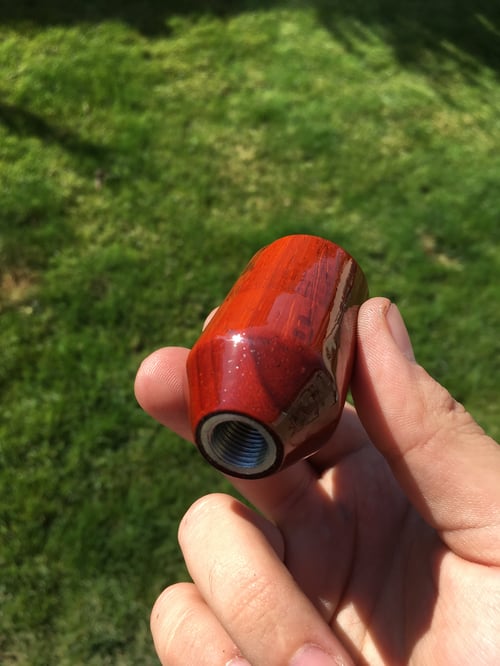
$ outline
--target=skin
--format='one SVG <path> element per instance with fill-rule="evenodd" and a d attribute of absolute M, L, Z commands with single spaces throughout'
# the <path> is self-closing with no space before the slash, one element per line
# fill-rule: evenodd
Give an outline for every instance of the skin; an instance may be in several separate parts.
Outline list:
<path fill-rule="evenodd" d="M 235 487 L 258 511 L 254 511 L 230 496 L 216 494 L 199 499 L 188 511 L 179 526 L 179 542 L 193 582 L 169 586 L 159 597 L 151 614 L 151 627 L 158 656 L 163 665 L 221 666 L 228 663 L 273 666 L 315 664 L 370 664 L 495 665 L 500 663 L 500 448 L 458 403 L 416 363 L 408 334 L 397 308 L 384 298 L 372 298 L 359 309 L 357 353 L 352 384 L 355 407 L 348 405 L 333 438 L 318 454 L 274 476 L 254 481 L 231 479 Z M 188 349 L 165 347 L 144 360 L 136 379 L 136 399 L 151 416 L 190 441 L 186 402 L 185 365 Z"/>

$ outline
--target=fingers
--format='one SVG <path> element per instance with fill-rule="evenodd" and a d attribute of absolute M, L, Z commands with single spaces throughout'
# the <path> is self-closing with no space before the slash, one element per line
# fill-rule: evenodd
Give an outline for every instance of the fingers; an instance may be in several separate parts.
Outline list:
<path fill-rule="evenodd" d="M 138 371 L 135 382 L 135 395 L 142 408 L 154 418 L 170 429 L 186 439 L 191 440 L 192 436 L 188 418 L 185 391 L 187 381 L 186 374 L 186 361 L 189 353 L 189 349 L 178 347 L 166 347 L 158 350 L 146 358 L 142 363 Z"/>
<path fill-rule="evenodd" d="M 189 349 L 174 347 L 169 347 L 158 350 L 145 359 L 139 368 L 135 383 L 136 398 L 143 409 L 161 423 L 189 441 L 194 441 L 190 426 L 186 397 L 188 393 L 185 367 Z M 236 488 L 267 516 L 278 516 L 286 511 L 289 504 L 316 477 L 310 467 L 303 462 L 273 477 L 252 481 L 237 479 L 231 479 Z"/>
<path fill-rule="evenodd" d="M 209 314 L 205 319 L 202 328 L 202 330 L 206 330 L 205 329 L 208 325 L 215 315 L 218 309 L 218 307 L 217 307 L 213 309 L 212 310 Z"/>
<path fill-rule="evenodd" d="M 370 299 L 361 307 L 358 320 L 358 352 L 352 387 L 358 414 L 373 442 L 386 458 L 403 489 L 423 517 L 439 531 L 444 541 L 459 555 L 485 564 L 500 564 L 500 448 L 482 430 L 462 407 L 414 361 L 409 338 L 397 308 L 386 299 Z"/>
<path fill-rule="evenodd" d="M 283 522 L 293 506 L 300 502 L 304 507 L 304 500 L 317 478 L 318 473 L 366 442 L 366 435 L 361 427 L 353 409 L 348 407 L 336 431 L 334 440 L 322 452 L 311 459 L 312 466 L 305 462 L 298 463 L 274 476 L 256 480 L 230 479 L 234 486 L 255 506 L 267 516 L 279 523 Z M 189 441 L 194 441 L 190 426 L 186 397 L 188 393 L 185 365 L 189 349 L 177 347 L 169 347 L 158 350 L 145 359 L 138 371 L 135 383 L 136 396 L 139 403 L 147 413 L 164 425 Z"/>
<path fill-rule="evenodd" d="M 196 664 L 200 666 L 219 666 L 235 660 L 231 665 L 237 666 L 237 660 L 240 655 L 239 650 L 200 595 L 194 584 L 187 583 L 179 583 L 168 588 L 160 595 L 153 608 L 151 615 L 151 629 L 156 650 L 161 663 L 165 666 L 186 666 L 186 664 Z"/>
<path fill-rule="evenodd" d="M 283 545 L 278 529 L 229 496 L 211 495 L 196 502 L 186 515 L 179 528 L 179 539 L 189 571 L 200 594 L 226 632 L 253 666 L 282 666 L 294 663 L 300 666 L 300 661 L 292 662 L 307 648 L 323 651 L 324 661 L 305 661 L 301 663 L 335 664 L 351 664 L 349 657 L 326 623 L 298 586 L 283 563 Z"/>

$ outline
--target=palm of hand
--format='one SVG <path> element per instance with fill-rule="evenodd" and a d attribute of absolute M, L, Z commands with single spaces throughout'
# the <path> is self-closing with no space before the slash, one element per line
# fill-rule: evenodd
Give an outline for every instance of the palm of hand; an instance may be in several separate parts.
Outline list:
<path fill-rule="evenodd" d="M 223 664 L 227 656 L 244 654 L 254 666 L 288 663 L 306 645 L 317 645 L 336 662 L 395 666 L 401 664 L 499 664 L 500 608 L 500 449 L 451 396 L 414 362 L 409 339 L 399 314 L 383 299 L 372 299 L 361 307 L 358 319 L 358 348 L 352 388 L 357 408 L 347 407 L 330 443 L 309 459 L 264 480 L 234 480 L 234 485 L 268 520 L 229 498 L 209 496 L 189 509 L 179 529 L 180 544 L 194 583 L 167 588 L 157 601 L 152 616 L 153 637 L 162 664 Z M 170 348 L 157 351 L 141 366 L 136 384 L 138 400 L 152 416 L 188 440 L 191 436 L 183 386 L 188 349 Z"/>
<path fill-rule="evenodd" d="M 498 649 L 491 609 L 498 608 L 499 570 L 464 560 L 450 551 L 410 505 L 381 455 L 367 445 L 350 453 L 322 473 L 321 478 L 290 503 L 280 523 L 285 542 L 285 561 L 292 574 L 358 663 L 374 664 L 492 664 Z"/>

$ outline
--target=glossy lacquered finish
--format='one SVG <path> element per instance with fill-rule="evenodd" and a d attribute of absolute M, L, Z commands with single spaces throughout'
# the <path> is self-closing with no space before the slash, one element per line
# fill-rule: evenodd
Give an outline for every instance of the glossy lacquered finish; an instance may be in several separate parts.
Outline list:
<path fill-rule="evenodd" d="M 354 354 L 357 313 L 359 306 L 367 296 L 367 286 L 363 273 L 353 258 L 340 247 L 325 239 L 306 235 L 295 235 L 281 238 L 258 252 L 252 259 L 191 351 L 187 363 L 191 422 L 198 448 L 210 463 L 227 474 L 247 478 L 256 478 L 268 475 L 317 451 L 331 435 L 341 415 L 349 383 Z"/>

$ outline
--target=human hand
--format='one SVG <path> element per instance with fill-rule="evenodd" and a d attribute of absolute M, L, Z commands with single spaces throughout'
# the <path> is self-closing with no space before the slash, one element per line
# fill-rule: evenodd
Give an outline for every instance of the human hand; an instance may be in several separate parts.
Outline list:
<path fill-rule="evenodd" d="M 352 386 L 356 409 L 348 405 L 330 442 L 318 453 L 276 475 L 258 480 L 231 479 L 234 485 L 261 513 L 256 513 L 228 495 L 210 495 L 197 501 L 184 516 L 179 529 L 180 545 L 193 582 L 169 586 L 156 601 L 150 621 L 159 661 L 170 666 L 241 664 L 263 666 L 349 664 L 495 665 L 500 663 L 500 447 L 484 433 L 463 408 L 414 361 L 411 344 L 397 308 L 384 299 L 374 297 L 361 306 L 358 322 L 358 344 Z M 136 379 L 137 400 L 149 414 L 185 438 L 191 439 L 185 400 L 186 349 L 166 347 L 144 360 Z"/>

